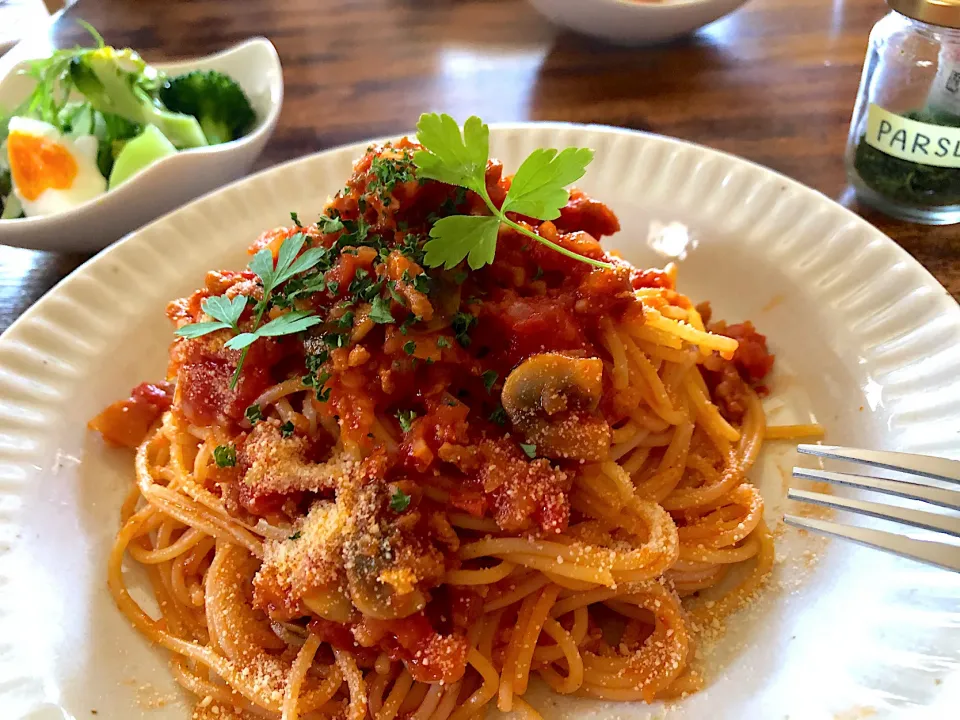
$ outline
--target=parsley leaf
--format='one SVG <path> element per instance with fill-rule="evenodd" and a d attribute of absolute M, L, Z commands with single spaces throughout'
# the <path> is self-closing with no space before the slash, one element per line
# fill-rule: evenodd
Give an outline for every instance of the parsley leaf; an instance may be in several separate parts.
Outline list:
<path fill-rule="evenodd" d="M 280 428 L 282 437 L 286 438 L 290 437 L 294 434 L 295 426 L 291 421 L 286 421 Z"/>
<path fill-rule="evenodd" d="M 430 230 L 430 239 L 424 246 L 426 253 L 424 261 L 427 266 L 434 267 L 442 266 L 448 270 L 454 268 L 466 258 L 471 269 L 475 270 L 493 262 L 495 254 L 500 219 L 492 216 L 478 216 L 454 215 L 439 220 Z"/>
<path fill-rule="evenodd" d="M 261 409 L 259 405 L 255 404 L 248 407 L 245 412 L 245 417 L 252 425 L 263 419 Z"/>
<path fill-rule="evenodd" d="M 231 445 L 219 445 L 213 450 L 213 455 L 216 465 L 220 468 L 236 466 L 236 448 Z"/>
<path fill-rule="evenodd" d="M 201 303 L 201 309 L 208 315 L 214 318 L 216 322 L 204 322 L 188 324 L 176 330 L 174 334 L 180 337 L 191 338 L 199 337 L 221 329 L 229 329 L 238 330 L 237 324 L 247 304 L 247 297 L 239 295 L 231 299 L 224 295 L 205 298 Z"/>
<path fill-rule="evenodd" d="M 418 176 L 474 190 L 479 193 L 482 188 L 485 194 L 485 174 L 489 153 L 489 128 L 477 116 L 471 116 L 464 124 L 463 133 L 451 115 L 431 113 L 421 115 L 417 127 L 417 137 L 424 149 L 415 152 L 414 161 L 419 170 Z"/>
<path fill-rule="evenodd" d="M 302 228 L 303 227 L 299 219 L 297 212 L 291 211 L 290 214 L 291 219 L 298 228 Z"/>
<path fill-rule="evenodd" d="M 521 443 L 520 447 L 527 456 L 531 459 L 536 458 L 537 446 L 534 444 L 527 444 Z"/>
<path fill-rule="evenodd" d="M 415 341 L 411 340 L 406 342 L 403 346 L 403 350 L 406 354 L 411 355 L 416 351 L 416 345 Z"/>
<path fill-rule="evenodd" d="M 267 337 L 284 335 L 297 333 L 307 329 L 321 322 L 321 318 L 311 315 L 305 311 L 295 311 L 280 316 L 269 322 L 257 330 L 257 334 L 262 337 Z"/>
<path fill-rule="evenodd" d="M 201 303 L 201 307 L 205 313 L 216 319 L 230 326 L 235 328 L 247 304 L 247 297 L 238 295 L 229 300 L 226 295 L 207 297 Z"/>
<path fill-rule="evenodd" d="M 293 535 L 292 535 L 288 537 L 288 540 L 298 540 L 302 535 L 302 531 L 297 530 Z"/>
<path fill-rule="evenodd" d="M 306 250 L 287 267 L 283 272 L 278 274 L 277 284 L 281 283 L 296 275 L 312 268 L 325 258 L 328 253 L 328 249 L 323 247 L 313 247 Z"/>
<path fill-rule="evenodd" d="M 339 218 L 330 218 L 326 216 L 321 216 L 317 224 L 323 234 L 331 234 L 343 230 L 344 226 L 342 220 Z"/>
<path fill-rule="evenodd" d="M 488 393 L 491 391 L 498 377 L 498 373 L 492 370 L 489 370 L 482 373 L 482 378 L 486 389 Z"/>
<path fill-rule="evenodd" d="M 472 190 L 480 196 L 490 212 L 490 216 L 451 215 L 435 221 L 430 233 L 431 240 L 423 247 L 427 252 L 424 261 L 427 266 L 453 268 L 466 257 L 472 270 L 492 263 L 495 255 L 497 231 L 502 223 L 568 257 L 608 270 L 612 265 L 576 253 L 543 237 L 505 216 L 509 210 L 544 220 L 555 219 L 570 196 L 565 186 L 583 176 L 586 165 L 593 159 L 593 151 L 582 148 L 569 148 L 560 152 L 550 149 L 538 149 L 522 163 L 500 209 L 493 203 L 486 188 L 485 171 L 489 153 L 489 129 L 476 115 L 468 118 L 462 130 L 450 115 L 425 114 L 419 120 L 417 137 L 424 149 L 414 153 L 414 162 L 421 177 Z"/>
<path fill-rule="evenodd" d="M 273 256 L 270 250 L 266 249 L 262 249 L 256 253 L 249 263 L 249 268 L 260 278 L 264 288 L 264 296 L 272 289 L 274 273 L 274 265 Z"/>
<path fill-rule="evenodd" d="M 402 411 L 396 412 L 396 416 L 401 427 L 404 432 L 407 432 L 411 429 L 413 420 L 418 416 L 414 410 Z"/>
<path fill-rule="evenodd" d="M 346 330 L 352 329 L 354 322 L 354 314 L 353 310 L 347 310 L 336 322 L 337 327 Z"/>
<path fill-rule="evenodd" d="M 401 513 L 405 511 L 409 507 L 411 500 L 410 496 L 406 495 L 403 491 L 397 488 L 390 499 L 390 507 L 394 512 Z"/>
<path fill-rule="evenodd" d="M 174 334 L 180 337 L 189 338 L 194 338 L 203 336 L 221 329 L 231 329 L 231 326 L 221 322 L 202 322 L 198 323 L 190 323 L 176 330 Z"/>
<path fill-rule="evenodd" d="M 244 333 L 235 336 L 225 343 L 225 347 L 232 349 L 246 348 L 258 338 L 280 336 L 298 333 L 320 323 L 322 319 L 305 311 L 293 311 L 280 316 L 260 327 L 256 331 Z"/>
<path fill-rule="evenodd" d="M 450 341 L 445 337 L 441 336 L 436 339 L 436 344 L 439 349 L 445 349 L 450 347 Z"/>
<path fill-rule="evenodd" d="M 328 333 L 323 335 L 322 339 L 324 343 L 331 347 L 336 348 L 346 347 L 349 343 L 349 333 Z"/>
<path fill-rule="evenodd" d="M 381 324 L 388 324 L 396 322 L 390 310 L 390 300 L 378 295 L 374 299 L 369 313 L 369 317 L 374 323 Z"/>
<path fill-rule="evenodd" d="M 583 177 L 587 166 L 594 157 L 593 151 L 586 148 L 567 148 L 561 151 L 540 148 L 531 153 L 517 170 L 501 209 L 502 213 L 513 212 L 544 220 L 554 220 L 560 216 L 560 208 L 564 206 L 569 198 L 569 192 L 564 188 Z"/>

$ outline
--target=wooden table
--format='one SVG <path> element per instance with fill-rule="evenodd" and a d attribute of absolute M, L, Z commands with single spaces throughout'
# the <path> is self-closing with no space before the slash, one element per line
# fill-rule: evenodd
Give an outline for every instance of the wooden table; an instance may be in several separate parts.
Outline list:
<path fill-rule="evenodd" d="M 476 113 L 489 122 L 516 120 L 558 120 L 616 125 L 678 137 L 734 153 L 787 174 L 860 211 L 847 192 L 842 155 L 870 27 L 887 11 L 881 0 L 752 0 L 744 8 L 692 37 L 659 48 L 631 49 L 610 46 L 550 27 L 522 0 L 192 0 L 80 0 L 51 29 L 56 46 L 68 46 L 85 39 L 72 19 L 83 18 L 95 25 L 112 45 L 137 47 L 150 61 L 216 52 L 253 34 L 267 35 L 278 47 L 285 73 L 286 101 L 277 131 L 258 164 L 260 168 L 339 144 L 407 131 L 424 110 L 446 111 L 461 119 Z M 0 331 L 87 257 L 0 248 Z M 960 299 L 960 231 L 956 226 L 934 228 L 905 224 L 864 209 L 862 214 L 924 264 L 955 297 Z"/>

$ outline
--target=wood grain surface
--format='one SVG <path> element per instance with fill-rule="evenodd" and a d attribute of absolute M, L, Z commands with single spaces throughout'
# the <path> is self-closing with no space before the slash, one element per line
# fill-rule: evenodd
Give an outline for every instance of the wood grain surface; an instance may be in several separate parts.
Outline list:
<path fill-rule="evenodd" d="M 79 0 L 50 29 L 54 44 L 62 47 L 85 41 L 75 17 L 94 23 L 110 44 L 137 47 L 149 61 L 208 54 L 256 34 L 268 36 L 280 50 L 287 95 L 277 131 L 258 163 L 259 168 L 344 143 L 410 130 L 423 110 L 446 111 L 460 118 L 476 113 L 487 121 L 552 120 L 609 124 L 670 135 L 734 153 L 786 174 L 857 210 L 924 264 L 955 298 L 960 298 L 960 228 L 909 225 L 858 207 L 847 190 L 842 155 L 870 28 L 887 10 L 881 0 L 751 0 L 742 9 L 688 38 L 655 48 L 622 48 L 581 37 L 549 25 L 522 0 Z M 0 247 L 0 331 L 85 258 L 81 255 L 55 255 Z"/>

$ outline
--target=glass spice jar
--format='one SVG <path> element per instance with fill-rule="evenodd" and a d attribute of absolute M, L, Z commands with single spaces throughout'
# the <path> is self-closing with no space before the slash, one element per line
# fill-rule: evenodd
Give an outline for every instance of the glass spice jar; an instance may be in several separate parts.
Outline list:
<path fill-rule="evenodd" d="M 960 0 L 886 0 L 893 11 L 878 22 L 872 30 L 850 129 L 845 158 L 848 177 L 860 200 L 890 215 L 918 223 L 935 224 L 960 223 Z"/>

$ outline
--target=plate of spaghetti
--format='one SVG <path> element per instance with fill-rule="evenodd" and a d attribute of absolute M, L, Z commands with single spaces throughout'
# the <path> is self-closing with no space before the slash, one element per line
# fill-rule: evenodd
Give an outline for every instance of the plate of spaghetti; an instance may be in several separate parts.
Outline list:
<path fill-rule="evenodd" d="M 960 426 L 960 310 L 925 271 L 876 230 L 807 188 L 744 161 L 676 141 L 606 128 L 559 125 L 496 126 L 424 114 L 415 134 L 319 153 L 234 184 L 145 227 L 78 270 L 0 338 L 0 526 L 10 539 L 0 550 L 3 703 L 17 718 L 108 717 L 436 720 L 494 717 L 745 717 L 943 717 L 960 684 L 957 578 L 901 560 L 820 542 L 781 524 L 785 487 L 796 441 L 814 439 L 951 455 Z"/>

